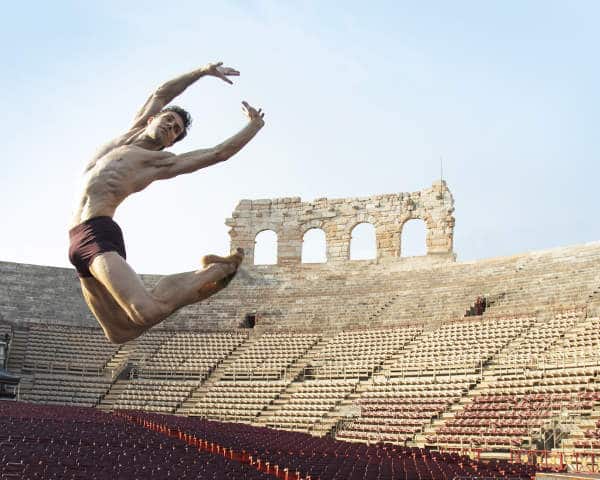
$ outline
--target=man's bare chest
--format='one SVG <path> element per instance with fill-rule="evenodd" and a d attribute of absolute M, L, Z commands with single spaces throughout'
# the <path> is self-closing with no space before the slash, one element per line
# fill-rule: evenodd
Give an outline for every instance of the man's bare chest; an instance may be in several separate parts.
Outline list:
<path fill-rule="evenodd" d="M 162 151 L 149 150 L 133 145 L 122 145 L 114 148 L 97 159 L 92 167 L 87 172 L 86 182 L 89 189 L 92 185 L 102 189 L 107 188 L 120 198 L 143 189 L 156 179 L 156 164 L 160 159 L 173 154 Z"/>

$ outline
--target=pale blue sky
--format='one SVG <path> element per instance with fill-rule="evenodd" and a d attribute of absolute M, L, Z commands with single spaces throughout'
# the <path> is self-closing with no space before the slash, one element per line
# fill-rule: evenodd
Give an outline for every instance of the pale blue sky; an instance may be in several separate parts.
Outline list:
<path fill-rule="evenodd" d="M 194 174 L 155 184 L 125 202 L 115 216 L 124 230 L 130 263 L 140 272 L 172 272 L 194 269 L 203 253 L 226 253 L 229 240 L 224 222 L 240 199 L 300 196 L 305 200 L 321 197 L 345 197 L 420 190 L 439 178 L 439 156 L 444 158 L 444 174 L 456 200 L 455 249 L 460 260 L 486 258 L 600 239 L 598 215 L 600 76 L 598 61 L 600 3 L 595 1 L 563 1 L 285 2 L 276 1 L 70 2 L 15 2 L 4 6 L 0 41 L 3 143 L 2 158 L 0 260 L 67 266 L 67 228 L 81 170 L 96 147 L 123 131 L 148 94 L 163 81 L 208 62 L 221 60 L 242 72 L 232 87 L 207 77 L 188 89 L 176 102 L 191 111 L 195 122 L 188 138 L 172 150 L 179 152 L 213 145 L 236 132 L 246 123 L 238 102 L 244 99 L 265 109 L 267 125 L 247 148 L 228 162 Z"/>

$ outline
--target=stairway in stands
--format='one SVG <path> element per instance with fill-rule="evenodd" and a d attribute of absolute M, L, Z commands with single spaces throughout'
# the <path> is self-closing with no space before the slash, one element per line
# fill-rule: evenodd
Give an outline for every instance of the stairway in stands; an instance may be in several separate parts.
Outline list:
<path fill-rule="evenodd" d="M 98 403 L 97 408 L 104 411 L 112 411 L 114 404 L 124 390 L 126 389 L 129 381 L 122 375 L 128 373 L 122 369 L 127 366 L 133 353 L 136 349 L 136 344 L 133 342 L 122 345 L 107 363 L 104 369 L 105 376 L 112 377 L 112 382 L 108 390 Z"/>
<path fill-rule="evenodd" d="M 214 369 L 208 377 L 199 387 L 192 391 L 190 396 L 185 400 L 177 410 L 176 414 L 180 415 L 193 416 L 193 411 L 194 407 L 198 402 L 210 390 L 211 386 L 220 381 L 233 363 L 256 343 L 261 337 L 264 332 L 257 330 L 253 330 L 248 339 L 237 348 Z"/>
<path fill-rule="evenodd" d="M 381 325 L 381 320 L 394 304 L 400 295 L 399 293 L 395 293 L 390 296 L 387 300 L 382 303 L 376 308 L 372 310 L 367 319 L 366 324 L 370 326 L 377 326 Z"/>
<path fill-rule="evenodd" d="M 256 426 L 266 426 L 272 415 L 279 410 L 281 406 L 286 404 L 288 400 L 299 388 L 303 381 L 305 368 L 317 357 L 319 353 L 323 352 L 328 345 L 332 338 L 336 336 L 337 332 L 336 331 L 325 332 L 319 341 L 303 355 L 296 360 L 289 370 L 289 385 L 279 394 L 275 400 L 262 411 L 253 423 Z"/>
<path fill-rule="evenodd" d="M 26 354 L 29 331 L 25 329 L 14 329 L 12 338 L 10 344 L 7 368 L 10 373 L 20 373 L 21 371 Z"/>
<path fill-rule="evenodd" d="M 101 400 L 97 406 L 98 409 L 104 411 L 112 411 L 115 403 L 126 389 L 129 382 L 128 380 L 120 380 L 116 379 L 106 394 Z"/>

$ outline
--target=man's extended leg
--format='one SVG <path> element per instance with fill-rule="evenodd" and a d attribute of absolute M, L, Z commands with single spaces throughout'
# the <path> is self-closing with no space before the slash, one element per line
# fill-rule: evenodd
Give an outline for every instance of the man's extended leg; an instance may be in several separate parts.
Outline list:
<path fill-rule="evenodd" d="M 234 273 L 243 259 L 243 254 L 239 252 L 229 257 L 223 257 L 223 262 L 209 264 L 202 270 L 166 276 L 156 285 L 152 291 L 148 291 L 140 278 L 119 254 L 115 252 L 106 252 L 96 257 L 90 265 L 90 270 L 95 278 L 103 285 L 114 300 L 127 315 L 132 324 L 130 333 L 139 335 L 151 327 L 159 323 L 176 310 L 186 305 L 200 301 L 215 293 L 223 287 L 221 281 Z M 103 318 L 104 322 L 111 323 L 111 318 Z"/>

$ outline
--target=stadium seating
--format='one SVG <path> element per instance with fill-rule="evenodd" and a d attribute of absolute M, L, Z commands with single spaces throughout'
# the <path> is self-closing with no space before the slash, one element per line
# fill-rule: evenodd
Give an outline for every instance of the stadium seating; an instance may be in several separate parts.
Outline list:
<path fill-rule="evenodd" d="M 173 334 L 160 343 L 157 349 L 152 352 L 139 370 L 139 376 L 146 378 L 180 378 L 201 380 L 207 377 L 213 369 L 247 339 L 247 335 L 241 332 L 201 333 L 192 332 L 188 333 L 181 332 Z"/>
<path fill-rule="evenodd" d="M 122 412 L 123 416 L 152 430 L 175 432 L 192 444 L 209 442 L 236 453 L 242 458 L 247 458 L 258 468 L 275 472 L 269 467 L 276 464 L 279 470 L 296 473 L 302 478 L 341 480 L 390 480 L 394 479 L 451 480 L 455 478 L 468 477 L 530 479 L 536 468 L 524 465 L 516 465 L 503 461 L 479 462 L 454 453 L 443 453 L 417 448 L 408 448 L 384 444 L 368 445 L 339 441 L 326 437 L 315 437 L 298 432 L 292 432 L 232 423 L 223 423 L 182 417 Z"/>
<path fill-rule="evenodd" d="M 107 342 L 101 330 L 97 328 L 76 328 L 52 325 L 32 325 L 29 329 L 29 333 L 26 356 L 22 371 L 41 372 L 72 372 L 96 375 L 101 375 L 111 357 L 116 354 L 118 347 Z"/>
<path fill-rule="evenodd" d="M 479 380 L 478 376 L 467 375 L 463 376 L 417 377 L 392 378 L 380 377 L 375 380 L 362 395 L 359 401 L 360 411 L 359 415 L 344 423 L 342 428 L 337 432 L 336 438 L 356 441 L 404 444 L 409 441 L 436 417 L 462 398 Z"/>
<path fill-rule="evenodd" d="M 214 384 L 203 398 L 199 400 L 190 412 L 190 415 L 202 416 L 208 418 L 233 421 L 241 421 L 250 422 L 254 420 L 264 408 L 268 405 L 285 389 L 287 382 L 279 380 L 265 381 L 224 381 Z"/>
<path fill-rule="evenodd" d="M 0 474 L 2 479 L 79 480 L 108 480 L 132 478 L 166 478 L 191 479 L 204 478 L 237 480 L 242 478 L 259 480 L 273 478 L 247 465 L 201 451 L 180 440 L 169 437 L 142 427 L 132 422 L 88 408 L 40 405 L 17 402 L 0 401 Z"/>
<path fill-rule="evenodd" d="M 213 420 L 261 425 L 231 427 L 231 438 L 246 431 L 274 436 L 281 445 L 299 444 L 306 455 L 293 448 L 263 451 L 255 443 L 231 443 L 231 448 L 244 448 L 262 461 L 284 465 L 308 475 L 332 475 L 369 478 L 369 464 L 378 463 L 378 475 L 400 469 L 441 478 L 449 472 L 434 466 L 455 454 L 430 452 L 427 448 L 472 450 L 507 457 L 520 449 L 559 447 L 562 453 L 600 452 L 600 349 L 599 244 L 592 244 L 518 256 L 413 269 L 397 264 L 358 263 L 353 265 L 289 266 L 249 269 L 225 290 L 210 300 L 180 311 L 170 320 L 123 347 L 108 343 L 99 328 L 61 324 L 34 317 L 36 309 L 26 305 L 27 318 L 13 332 L 23 356 L 11 364 L 20 366 L 22 401 L 138 411 L 139 418 L 154 419 L 153 413 L 191 414 L 190 430 Z M 318 455 L 339 448 L 349 452 L 334 469 Z M 489 304 L 484 314 L 465 318 L 464 314 L 481 294 Z M 376 460 L 400 453 L 413 457 L 413 465 Z M 255 329 L 235 328 L 249 311 L 257 314 Z M 309 432 L 327 443 L 337 437 L 336 447 L 315 443 L 312 436 L 294 436 Z M 561 430 L 551 446 L 546 437 L 553 425 Z M 317 455 L 318 462 L 309 464 L 307 457 Z M 351 456 L 368 452 L 366 460 Z"/>

